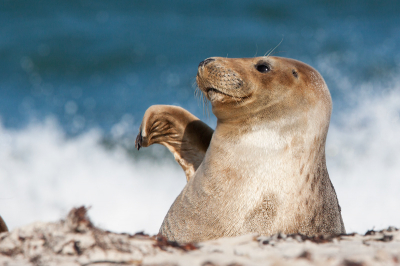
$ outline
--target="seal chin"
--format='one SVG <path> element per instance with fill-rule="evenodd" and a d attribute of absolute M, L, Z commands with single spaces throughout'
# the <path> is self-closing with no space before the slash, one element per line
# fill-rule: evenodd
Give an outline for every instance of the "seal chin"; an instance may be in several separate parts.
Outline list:
<path fill-rule="evenodd" d="M 214 88 L 208 88 L 206 91 L 207 98 L 212 102 L 218 101 L 222 101 L 224 100 L 226 96 L 230 96 Z"/>
<path fill-rule="evenodd" d="M 240 101 L 245 101 L 243 100 L 247 98 L 250 96 L 243 96 L 245 97 L 238 96 L 234 96 L 230 94 L 223 92 L 220 90 L 213 88 L 208 88 L 204 90 L 207 98 L 211 103 L 216 102 L 228 102 L 233 101 L 237 103 Z"/>

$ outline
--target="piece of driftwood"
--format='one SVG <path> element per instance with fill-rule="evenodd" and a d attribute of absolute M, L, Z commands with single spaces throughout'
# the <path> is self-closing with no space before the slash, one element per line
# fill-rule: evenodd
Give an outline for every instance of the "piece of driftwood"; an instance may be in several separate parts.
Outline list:
<path fill-rule="evenodd" d="M 86 207 L 72 209 L 65 220 L 51 223 L 38 222 L 0 234 L 0 265 L 14 266 L 37 265 L 81 266 L 86 265 L 100 266 L 131 265 L 200 265 L 204 266 L 221 265 L 349 265 L 357 266 L 366 265 L 398 265 L 400 261 L 400 231 L 393 227 L 380 231 L 368 231 L 365 235 L 351 234 L 327 238 L 321 236 L 309 237 L 297 234 L 287 235 L 279 234 L 267 237 L 263 236 L 248 235 L 232 238 L 226 238 L 200 243 L 191 243 L 184 245 L 169 242 L 163 238 L 152 237 L 142 233 L 132 234 L 117 234 L 94 227 L 87 215 Z"/>
<path fill-rule="evenodd" d="M 5 232 L 9 231 L 8 230 L 8 228 L 6 224 L 0 215 L 0 233 Z"/>

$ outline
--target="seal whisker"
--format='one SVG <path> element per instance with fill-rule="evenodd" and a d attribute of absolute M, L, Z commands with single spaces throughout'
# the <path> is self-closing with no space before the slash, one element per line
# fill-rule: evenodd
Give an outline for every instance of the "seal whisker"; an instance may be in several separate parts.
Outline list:
<path fill-rule="evenodd" d="M 202 94 L 203 104 L 203 116 L 205 111 L 205 114 L 208 119 L 210 117 L 209 106 L 209 102 L 207 98 L 204 94 Z"/>
<path fill-rule="evenodd" d="M 264 55 L 264 57 L 268 54 L 269 56 L 269 53 L 273 48 L 269 49 Z"/>
<path fill-rule="evenodd" d="M 256 42 L 256 52 L 254 56 L 255 58 L 257 56 L 258 50 L 258 46 Z"/>
<path fill-rule="evenodd" d="M 210 117 L 209 106 L 209 102 L 207 98 L 203 93 L 195 80 L 195 81 L 192 86 L 196 87 L 194 93 L 197 100 L 201 102 L 202 107 L 203 111 L 203 115 L 204 115 L 208 118 Z M 200 76 L 199 79 L 201 79 Z"/>
<path fill-rule="evenodd" d="M 282 40 L 279 42 L 280 43 L 273 48 L 273 49 L 268 51 L 264 56 L 265 57 L 269 57 L 272 52 L 277 48 L 278 48 L 283 41 L 284 38 L 282 36 Z"/>

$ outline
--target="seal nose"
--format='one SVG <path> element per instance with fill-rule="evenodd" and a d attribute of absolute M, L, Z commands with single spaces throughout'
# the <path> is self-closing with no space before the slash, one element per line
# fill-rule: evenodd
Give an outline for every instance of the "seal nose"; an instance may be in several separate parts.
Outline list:
<path fill-rule="evenodd" d="M 208 59 L 203 60 L 205 61 L 200 62 L 199 67 L 199 68 L 204 66 L 209 63 L 213 61 L 214 61 L 216 60 L 212 58 L 208 58 Z"/>

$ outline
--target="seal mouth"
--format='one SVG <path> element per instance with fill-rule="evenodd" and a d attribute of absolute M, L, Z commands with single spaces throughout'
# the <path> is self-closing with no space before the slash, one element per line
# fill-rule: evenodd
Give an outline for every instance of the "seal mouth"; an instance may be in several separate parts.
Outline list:
<path fill-rule="evenodd" d="M 225 93 L 217 89 L 210 87 L 211 88 L 206 88 L 205 90 L 207 97 L 211 102 L 218 101 L 224 101 L 225 97 L 234 98 L 233 96 Z"/>
<path fill-rule="evenodd" d="M 214 94 L 216 93 L 231 97 L 233 97 L 233 96 L 222 92 L 222 91 L 219 90 L 214 88 L 208 88 L 207 87 L 206 92 L 209 97 L 210 94 Z"/>
<path fill-rule="evenodd" d="M 233 99 L 242 100 L 248 97 L 244 97 L 236 96 L 223 92 L 222 91 L 212 87 L 208 88 L 205 89 L 205 90 L 207 97 L 210 101 L 221 100 L 219 101 L 226 99 L 225 97 L 228 97 Z"/>

